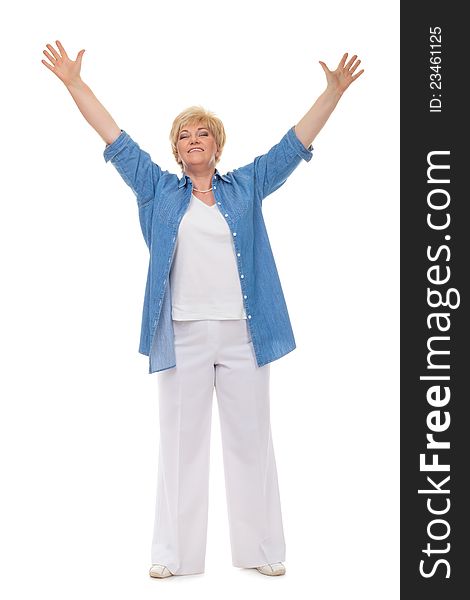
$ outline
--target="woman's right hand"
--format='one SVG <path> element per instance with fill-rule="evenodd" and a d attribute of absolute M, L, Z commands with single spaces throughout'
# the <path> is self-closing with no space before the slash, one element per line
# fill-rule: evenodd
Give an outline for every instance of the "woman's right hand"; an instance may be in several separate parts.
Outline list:
<path fill-rule="evenodd" d="M 80 73 L 82 57 L 85 50 L 83 49 L 79 51 L 75 61 L 71 60 L 68 56 L 60 41 L 56 41 L 59 52 L 54 49 L 51 44 L 46 44 L 46 46 L 51 52 L 51 54 L 45 50 L 43 52 L 53 65 L 44 60 L 40 61 L 50 70 L 67 86 L 75 80 L 80 80 Z"/>

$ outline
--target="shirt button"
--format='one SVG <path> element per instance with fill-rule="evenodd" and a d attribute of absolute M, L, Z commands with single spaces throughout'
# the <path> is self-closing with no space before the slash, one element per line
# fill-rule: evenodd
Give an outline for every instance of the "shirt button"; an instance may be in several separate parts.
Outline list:
<path fill-rule="evenodd" d="M 218 202 L 218 205 L 221 205 L 221 202 Z"/>
<path fill-rule="evenodd" d="M 240 255 L 240 253 L 237 253 L 238 258 Z"/>
<path fill-rule="evenodd" d="M 236 236 L 238 234 L 235 232 L 233 232 L 233 236 Z"/>
<path fill-rule="evenodd" d="M 245 294 L 244 296 L 245 300 L 247 297 Z"/>
<path fill-rule="evenodd" d="M 241 278 L 244 278 L 244 275 L 242 273 Z"/>
<path fill-rule="evenodd" d="M 251 319 L 251 315 L 248 315 L 248 318 Z"/>
<path fill-rule="evenodd" d="M 223 215 L 226 217 L 228 217 L 228 214 L 226 213 Z"/>

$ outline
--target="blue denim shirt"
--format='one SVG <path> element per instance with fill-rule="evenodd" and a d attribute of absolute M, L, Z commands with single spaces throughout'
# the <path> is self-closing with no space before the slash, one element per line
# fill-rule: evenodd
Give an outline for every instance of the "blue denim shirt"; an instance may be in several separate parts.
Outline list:
<path fill-rule="evenodd" d="M 296 346 L 285 300 L 262 213 L 262 200 L 281 186 L 302 160 L 309 161 L 312 157 L 312 145 L 306 150 L 292 127 L 267 153 L 257 157 L 251 163 L 222 175 L 216 169 L 212 181 L 213 191 L 217 206 L 226 220 L 233 240 L 247 322 L 258 368 L 292 351 Z M 184 174 L 180 177 L 162 169 L 152 161 L 150 155 L 139 147 L 126 131 L 122 130 L 117 139 L 106 147 L 103 154 L 106 162 L 110 161 L 136 196 L 141 229 L 150 254 L 143 308 L 139 352 L 149 357 L 149 374 L 176 366 L 169 277 L 180 222 L 188 207 L 193 187 L 190 177 Z"/>

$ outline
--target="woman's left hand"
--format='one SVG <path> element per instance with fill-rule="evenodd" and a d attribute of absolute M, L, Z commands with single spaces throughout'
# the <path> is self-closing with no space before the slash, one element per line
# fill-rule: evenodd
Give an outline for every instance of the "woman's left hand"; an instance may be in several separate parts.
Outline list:
<path fill-rule="evenodd" d="M 334 91 L 338 92 L 341 94 L 348 88 L 350 84 L 358 78 L 364 71 L 363 69 L 355 74 L 354 73 L 358 67 L 361 61 L 357 59 L 357 55 L 353 55 L 350 60 L 346 63 L 348 53 L 345 52 L 335 71 L 331 71 L 323 61 L 319 61 L 325 73 L 327 80 L 327 87 Z"/>

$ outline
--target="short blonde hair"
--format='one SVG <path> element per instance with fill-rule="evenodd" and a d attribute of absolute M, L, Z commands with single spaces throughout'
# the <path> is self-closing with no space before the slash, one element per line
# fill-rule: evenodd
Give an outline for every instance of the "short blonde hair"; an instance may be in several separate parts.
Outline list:
<path fill-rule="evenodd" d="M 201 106 L 192 106 L 182 111 L 174 120 L 170 134 L 170 138 L 173 154 L 176 160 L 183 170 L 181 159 L 178 158 L 177 143 L 181 129 L 190 124 L 201 124 L 209 130 L 214 137 L 218 150 L 219 155 L 216 159 L 216 164 L 219 160 L 226 140 L 226 135 L 222 121 L 212 112 L 207 110 Z"/>

